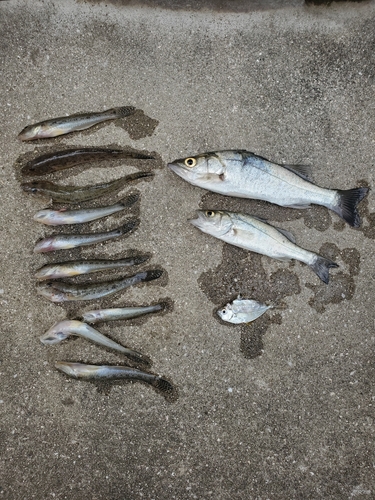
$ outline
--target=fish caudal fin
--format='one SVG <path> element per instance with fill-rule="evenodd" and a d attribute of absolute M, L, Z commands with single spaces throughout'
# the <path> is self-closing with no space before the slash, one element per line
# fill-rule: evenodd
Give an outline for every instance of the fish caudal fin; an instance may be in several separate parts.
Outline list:
<path fill-rule="evenodd" d="M 123 199 L 118 202 L 124 207 L 130 207 L 136 203 L 139 200 L 140 196 L 139 192 L 136 192 L 132 193 Z"/>
<path fill-rule="evenodd" d="M 136 110 L 136 108 L 132 106 L 126 106 L 122 107 L 114 108 L 114 110 L 116 113 L 117 118 L 121 118 L 134 114 Z"/>
<path fill-rule="evenodd" d="M 120 235 L 125 234 L 135 229 L 139 226 L 140 221 L 137 219 L 132 219 L 127 222 L 120 228 L 119 229 Z"/>
<path fill-rule="evenodd" d="M 329 280 L 329 269 L 339 267 L 338 264 L 337 264 L 329 259 L 319 256 L 318 254 L 313 264 L 310 265 L 311 268 L 318 276 L 324 283 L 328 284 Z"/>
<path fill-rule="evenodd" d="M 144 274 L 146 275 L 144 279 L 141 280 L 143 281 L 151 281 L 159 278 L 163 273 L 163 271 L 161 270 L 149 270 L 151 271 L 146 271 Z"/>
<path fill-rule="evenodd" d="M 176 390 L 174 386 L 168 381 L 165 379 L 161 377 L 155 377 L 155 379 L 152 383 L 153 387 L 162 392 L 165 396 L 170 397 L 176 395 Z"/>
<path fill-rule="evenodd" d="M 134 265 L 139 265 L 149 260 L 150 259 L 150 255 L 138 255 L 133 258 Z"/>
<path fill-rule="evenodd" d="M 361 223 L 359 214 L 357 211 L 357 206 L 361 201 L 367 194 L 370 188 L 364 187 L 347 190 L 339 190 L 337 191 L 339 199 L 338 204 L 334 207 L 331 208 L 350 225 L 354 227 L 360 227 L 360 223 Z"/>

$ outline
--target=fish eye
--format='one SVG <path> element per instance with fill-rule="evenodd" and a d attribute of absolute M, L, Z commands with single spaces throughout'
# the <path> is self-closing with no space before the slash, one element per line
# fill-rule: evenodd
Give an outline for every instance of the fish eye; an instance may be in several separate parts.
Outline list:
<path fill-rule="evenodd" d="M 190 167 L 194 167 L 196 165 L 197 161 L 195 158 L 186 158 L 184 162 L 186 166 Z"/>
<path fill-rule="evenodd" d="M 223 313 L 225 315 L 227 312 L 224 308 L 222 311 L 222 315 Z"/>
<path fill-rule="evenodd" d="M 215 213 L 214 211 L 206 211 L 205 213 L 207 217 L 214 217 Z"/>
<path fill-rule="evenodd" d="M 36 193 L 37 192 L 37 188 L 36 187 L 32 187 L 31 190 L 32 193 Z"/>

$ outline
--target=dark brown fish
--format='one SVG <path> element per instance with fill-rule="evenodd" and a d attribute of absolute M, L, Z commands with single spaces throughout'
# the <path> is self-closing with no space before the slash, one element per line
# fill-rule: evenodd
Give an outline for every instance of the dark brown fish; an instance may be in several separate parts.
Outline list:
<path fill-rule="evenodd" d="M 76 148 L 44 154 L 34 159 L 27 162 L 20 172 L 24 175 L 31 176 L 36 176 L 43 175 L 70 168 L 77 165 L 85 163 L 103 160 L 128 158 L 141 160 L 154 159 L 154 157 L 140 152 L 117 149 L 103 148 L 87 147 L 85 148 Z"/>

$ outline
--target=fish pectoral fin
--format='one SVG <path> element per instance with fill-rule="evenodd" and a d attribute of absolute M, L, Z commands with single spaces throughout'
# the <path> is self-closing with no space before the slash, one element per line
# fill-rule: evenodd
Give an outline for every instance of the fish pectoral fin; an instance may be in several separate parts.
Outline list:
<path fill-rule="evenodd" d="M 282 228 L 277 228 L 279 227 L 275 228 L 282 234 L 290 241 L 295 244 L 296 243 L 296 239 L 294 235 L 290 232 Z M 289 258 L 288 260 L 290 260 Z"/>
<path fill-rule="evenodd" d="M 312 171 L 312 169 L 310 165 L 294 165 L 282 164 L 281 166 L 294 173 L 305 180 L 311 182 L 313 182 Z"/>
<path fill-rule="evenodd" d="M 285 205 L 286 208 L 301 209 L 306 209 L 311 208 L 311 205 L 309 204 L 296 204 L 292 205 Z"/>

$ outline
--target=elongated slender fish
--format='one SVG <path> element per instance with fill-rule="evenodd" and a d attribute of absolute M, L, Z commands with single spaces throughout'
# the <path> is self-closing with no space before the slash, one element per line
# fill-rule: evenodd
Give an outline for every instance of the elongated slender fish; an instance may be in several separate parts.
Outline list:
<path fill-rule="evenodd" d="M 140 171 L 109 182 L 88 186 L 75 186 L 71 185 L 63 186 L 47 181 L 34 181 L 27 183 L 22 183 L 21 188 L 26 192 L 33 194 L 33 195 L 45 197 L 61 203 L 77 203 L 92 200 L 108 194 L 120 189 L 130 182 L 146 177 L 151 177 L 155 174 L 151 172 L 142 172 Z"/>
<path fill-rule="evenodd" d="M 98 283 L 80 284 L 68 283 L 61 281 L 52 281 L 37 285 L 37 293 L 42 296 L 53 302 L 75 301 L 90 300 L 96 299 L 111 295 L 131 286 L 135 285 L 141 282 L 147 282 L 158 278 L 163 274 L 163 270 L 149 270 L 151 271 L 140 272 L 132 276 L 105 282 Z"/>
<path fill-rule="evenodd" d="M 138 226 L 140 220 L 132 219 L 127 222 L 122 226 L 114 230 L 102 233 L 76 234 L 60 234 L 42 239 L 38 242 L 34 248 L 34 253 L 44 253 L 64 249 L 70 249 L 102 242 L 122 236 L 134 229 Z"/>
<path fill-rule="evenodd" d="M 134 307 L 116 308 L 93 310 L 85 312 L 82 316 L 84 321 L 88 323 L 93 324 L 100 322 L 107 321 L 127 319 L 134 318 L 163 309 L 163 304 L 155 304 L 157 305 Z"/>
<path fill-rule="evenodd" d="M 313 184 L 309 178 L 309 167 L 298 165 L 279 165 L 245 150 L 234 150 L 205 153 L 189 158 L 176 160 L 167 165 L 177 174 L 192 184 L 224 195 L 262 200 L 282 206 L 300 209 L 309 208 L 311 204 L 322 205 L 335 212 L 353 227 L 360 227 L 360 218 L 356 207 L 368 192 L 369 188 L 358 188 L 347 190 L 335 190 L 322 188 Z"/>
<path fill-rule="evenodd" d="M 287 261 L 295 259 L 305 263 L 318 275 L 320 279 L 326 283 L 329 283 L 329 268 L 338 267 L 336 263 L 317 254 L 306 250 L 296 245 L 295 240 L 293 235 L 287 231 L 270 225 L 264 221 L 246 214 L 221 211 L 198 211 L 198 218 L 189 221 L 196 227 L 202 231 L 228 243 L 281 261 Z"/>
<path fill-rule="evenodd" d="M 94 343 L 124 354 L 135 361 L 148 364 L 149 360 L 140 353 L 125 347 L 112 340 L 85 323 L 75 320 L 63 320 L 53 325 L 44 335 L 39 338 L 44 345 L 54 345 L 68 338 L 70 335 L 79 336 Z"/>
<path fill-rule="evenodd" d="M 149 384 L 166 395 L 172 395 L 175 391 L 174 386 L 168 381 L 159 376 L 154 375 L 137 369 L 125 366 L 97 365 L 89 365 L 87 364 L 59 361 L 55 363 L 55 368 L 74 379 L 95 380 L 109 380 L 118 379 L 137 380 L 145 382 Z"/>
<path fill-rule="evenodd" d="M 94 208 L 88 208 L 73 210 L 67 210 L 66 208 L 58 210 L 53 210 L 47 209 L 38 211 L 33 218 L 36 221 L 48 225 L 55 226 L 71 224 L 80 224 L 90 222 L 113 214 L 130 207 L 138 201 L 139 197 L 139 193 L 133 193 L 122 200 L 112 205 Z"/>
<path fill-rule="evenodd" d="M 155 158 L 145 153 L 134 151 L 129 151 L 118 149 L 87 147 L 85 148 L 75 148 L 43 154 L 27 162 L 21 170 L 21 174 L 29 176 L 36 176 L 43 175 L 70 168 L 77 165 L 94 162 L 102 160 L 128 158 L 146 160 Z"/>
<path fill-rule="evenodd" d="M 149 260 L 150 256 L 146 255 L 141 255 L 123 259 L 113 260 L 100 260 L 88 261 L 84 260 L 50 264 L 44 266 L 37 271 L 35 275 L 36 279 L 41 280 L 71 277 L 79 275 L 97 272 L 104 270 L 113 269 L 141 264 Z"/>
<path fill-rule="evenodd" d="M 239 295 L 238 298 L 229 303 L 224 307 L 219 309 L 217 313 L 222 320 L 235 324 L 248 323 L 253 321 L 265 313 L 269 309 L 273 307 L 272 305 L 268 306 L 255 300 L 243 299 Z"/>
<path fill-rule="evenodd" d="M 54 137 L 70 133 L 75 131 L 79 131 L 87 129 L 99 123 L 109 120 L 113 120 L 126 117 L 132 114 L 136 111 L 136 108 L 131 106 L 112 108 L 102 112 L 97 112 L 77 114 L 50 119 L 26 126 L 18 135 L 18 139 L 25 141 Z"/>

